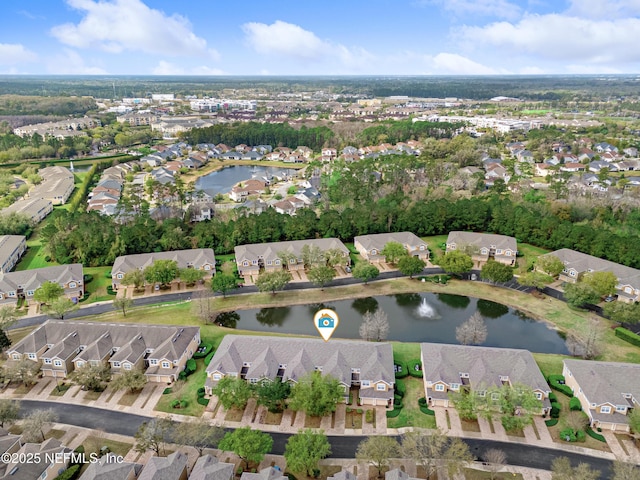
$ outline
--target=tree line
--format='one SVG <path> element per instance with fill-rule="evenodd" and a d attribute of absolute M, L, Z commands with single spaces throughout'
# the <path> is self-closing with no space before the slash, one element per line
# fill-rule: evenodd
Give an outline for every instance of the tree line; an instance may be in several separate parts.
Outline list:
<path fill-rule="evenodd" d="M 217 217 L 212 220 L 193 224 L 178 218 L 157 222 L 144 212 L 121 224 L 96 212 L 67 212 L 62 210 L 52 213 L 41 231 L 43 242 L 48 245 L 50 258 L 60 263 L 80 262 L 88 266 L 110 265 L 119 255 L 194 248 L 213 248 L 216 254 L 231 253 L 236 245 L 325 237 L 335 237 L 349 242 L 357 235 L 395 231 L 410 231 L 419 236 L 441 235 L 456 230 L 497 233 L 516 237 L 520 241 L 553 250 L 568 248 L 640 269 L 640 258 L 637 254 L 638 235 L 617 233 L 614 226 L 626 223 L 639 224 L 635 232 L 640 232 L 640 216 L 633 211 L 607 216 L 611 228 L 595 227 L 602 224 L 602 217 L 574 222 L 570 209 L 558 209 L 551 204 L 520 202 L 500 195 L 457 200 L 444 198 L 419 200 L 408 206 L 383 199 L 338 210 L 325 210 L 317 213 L 309 209 L 300 210 L 296 216 L 281 215 L 271 208 L 259 214 L 250 214 L 242 209 L 229 218 Z"/>
<path fill-rule="evenodd" d="M 182 135 L 182 139 L 193 145 L 201 143 L 211 143 L 216 144 L 221 143 L 231 146 L 242 144 L 253 146 L 258 145 L 266 145 L 288 147 L 294 149 L 300 146 L 306 146 L 317 152 L 326 145 L 331 144 L 334 134 L 328 127 L 324 126 L 310 128 L 303 126 L 298 130 L 285 123 L 272 124 L 266 123 L 249 122 L 247 123 L 235 123 L 231 125 L 224 125 L 220 124 L 200 129 L 194 129 Z"/>

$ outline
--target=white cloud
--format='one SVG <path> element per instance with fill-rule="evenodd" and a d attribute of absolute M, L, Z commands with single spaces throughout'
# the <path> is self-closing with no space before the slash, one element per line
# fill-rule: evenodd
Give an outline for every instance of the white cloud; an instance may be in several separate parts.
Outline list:
<path fill-rule="evenodd" d="M 83 17 L 78 24 L 68 23 L 52 27 L 51 34 L 64 44 L 78 48 L 98 48 L 106 52 L 117 53 L 127 50 L 175 56 L 206 56 L 215 59 L 220 55 L 214 50 L 207 47 L 207 41 L 194 33 L 189 22 L 186 18 L 176 14 L 169 16 L 162 11 L 150 8 L 140 0 L 65 0 L 70 6 L 83 12 Z"/>
<path fill-rule="evenodd" d="M 183 67 L 163 60 L 161 60 L 156 67 L 152 70 L 152 74 L 157 75 L 201 75 L 205 76 L 212 75 L 226 75 L 227 73 L 222 70 L 213 68 L 206 66 L 199 66 L 189 69 Z"/>
<path fill-rule="evenodd" d="M 292 58 L 301 61 L 320 61 L 331 62 L 337 60 L 340 65 L 356 70 L 370 66 L 369 62 L 374 59 L 373 55 L 366 50 L 358 47 L 352 48 L 326 40 L 322 40 L 312 32 L 304 29 L 298 25 L 277 20 L 271 25 L 255 22 L 244 24 L 242 28 L 245 34 L 248 45 L 258 53 L 268 55 L 277 55 Z"/>
<path fill-rule="evenodd" d="M 637 43 L 637 34 L 640 30 L 640 18 L 627 18 L 616 20 L 594 20 L 570 16 L 563 14 L 547 14 L 545 15 L 527 15 L 517 23 L 497 22 L 481 27 L 463 27 L 458 33 L 461 39 L 473 46 L 488 45 L 506 50 L 509 54 L 534 54 L 545 60 L 556 60 L 595 64 L 613 64 L 640 61 L 640 49 L 629 47 Z M 493 52 L 499 57 L 507 52 Z"/>
<path fill-rule="evenodd" d="M 431 62 L 436 71 L 440 73 L 459 75 L 488 75 L 501 73 L 490 67 L 488 67 L 472 60 L 461 55 L 453 53 L 440 53 L 431 58 Z"/>
<path fill-rule="evenodd" d="M 570 6 L 567 12 L 570 15 L 598 19 L 606 18 L 606 19 L 630 17 L 640 14 L 640 0 L 570 0 Z"/>
<path fill-rule="evenodd" d="M 520 15 L 521 11 L 519 6 L 507 0 L 424 0 L 420 3 L 427 5 L 435 5 L 450 13 L 454 16 L 461 17 L 479 16 L 503 18 L 516 18 Z"/>
<path fill-rule="evenodd" d="M 48 73 L 53 74 L 89 75 L 102 75 L 107 74 L 106 70 L 98 66 L 92 66 L 86 65 L 83 58 L 75 51 L 64 47 L 63 52 L 47 59 L 46 65 Z"/>
<path fill-rule="evenodd" d="M 15 65 L 15 64 L 32 62 L 37 59 L 37 55 L 23 46 L 22 44 L 4 44 L 0 43 L 0 65 Z"/>
<path fill-rule="evenodd" d="M 271 25 L 253 22 L 242 25 L 248 44 L 257 52 L 263 54 L 276 54 L 297 57 L 305 59 L 316 59 L 325 55 L 332 49 L 331 45 L 317 37 L 314 33 L 304 29 L 297 25 L 278 20 Z"/>

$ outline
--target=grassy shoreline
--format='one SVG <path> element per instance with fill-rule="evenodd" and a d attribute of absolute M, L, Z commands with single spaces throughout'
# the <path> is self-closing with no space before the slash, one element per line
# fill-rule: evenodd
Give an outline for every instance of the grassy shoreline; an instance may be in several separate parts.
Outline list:
<path fill-rule="evenodd" d="M 484 283 L 453 280 L 446 285 L 436 284 L 403 278 L 373 282 L 367 285 L 361 284 L 321 289 L 312 289 L 285 291 L 273 295 L 269 293 L 253 293 L 234 295 L 225 298 L 215 297 L 212 301 L 213 310 L 219 312 L 257 308 L 262 308 L 325 302 L 372 296 L 427 292 L 455 294 L 494 301 L 516 309 L 562 332 L 573 330 L 579 332 L 589 317 L 589 313 L 572 309 L 563 302 L 552 298 L 541 299 L 529 294 L 493 286 Z M 209 324 L 204 324 L 195 316 L 190 302 L 182 302 L 132 308 L 124 318 L 121 313 L 113 312 L 82 318 L 84 320 L 171 324 L 200 325 L 203 338 L 209 337 L 217 344 L 226 333 L 249 335 L 266 335 L 261 332 L 224 328 Z M 640 349 L 615 337 L 613 329 L 614 323 L 600 318 L 603 328 L 603 349 L 601 360 L 640 363 Z M 556 370 L 561 363 L 563 356 L 535 353 L 536 357 L 549 364 L 549 370 Z M 394 351 L 402 350 L 401 345 L 408 345 L 411 357 L 415 355 L 418 344 L 394 342 Z M 280 333 L 268 333 L 279 336 L 287 335 Z"/>

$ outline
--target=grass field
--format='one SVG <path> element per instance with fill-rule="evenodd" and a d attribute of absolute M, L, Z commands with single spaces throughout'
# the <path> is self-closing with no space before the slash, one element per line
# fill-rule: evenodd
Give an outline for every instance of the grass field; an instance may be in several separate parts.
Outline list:
<path fill-rule="evenodd" d="M 517 274 L 522 274 L 527 272 L 530 265 L 533 265 L 534 260 L 541 255 L 545 254 L 550 252 L 550 250 L 545 249 L 524 243 L 518 243 L 518 252 L 522 255 L 517 258 L 517 264 L 518 266 L 516 270 Z"/>
<path fill-rule="evenodd" d="M 204 364 L 204 359 L 196 359 L 197 369 L 193 374 L 188 377 L 182 386 L 180 386 L 180 381 L 172 386 L 174 392 L 170 394 L 162 395 L 155 408 L 156 410 L 168 413 L 186 415 L 199 417 L 204 413 L 205 407 L 197 402 L 197 390 L 204 385 L 206 378 L 206 367 Z M 170 403 L 176 399 L 186 400 L 187 404 L 186 408 L 180 409 L 171 408 Z M 175 392 L 178 388 L 180 392 L 178 396 Z M 208 337 L 207 342 L 213 340 Z"/>
<path fill-rule="evenodd" d="M 446 242 L 448 235 L 437 235 L 435 236 L 421 237 L 422 240 L 426 242 L 430 251 L 432 255 L 431 259 L 432 263 L 445 253 L 445 250 L 440 248 L 440 244 L 446 244 Z"/>
<path fill-rule="evenodd" d="M 423 379 L 409 377 L 405 377 L 403 380 L 406 385 L 407 389 L 406 393 L 403 399 L 403 407 L 399 416 L 394 418 L 389 418 L 387 422 L 388 428 L 416 427 L 432 429 L 436 429 L 436 423 L 435 416 L 429 415 L 422 413 L 419 409 L 418 399 L 425 396 Z"/>
<path fill-rule="evenodd" d="M 116 297 L 107 293 L 107 287 L 111 285 L 111 278 L 107 278 L 105 275 L 111 271 L 111 267 L 85 267 L 83 271 L 85 275 L 92 275 L 92 281 L 85 285 L 85 291 L 90 293 L 89 298 L 83 303 L 90 303 L 100 301 L 107 301 L 112 300 Z"/>
<path fill-rule="evenodd" d="M 26 242 L 27 246 L 27 250 L 25 254 L 17 265 L 15 269 L 17 271 L 27 270 L 52 266 L 59 265 L 54 262 L 48 262 L 44 259 L 47 255 L 39 233 L 41 226 L 38 227 L 36 227 L 30 238 Z"/>
<path fill-rule="evenodd" d="M 586 312 L 571 309 L 564 302 L 551 298 L 537 298 L 532 295 L 512 290 L 495 287 L 484 283 L 452 280 L 446 285 L 423 282 L 406 278 L 374 282 L 367 285 L 361 284 L 300 291 L 283 291 L 273 295 L 269 293 L 258 293 L 234 295 L 226 298 L 216 297 L 212 300 L 212 309 L 220 312 L 254 308 L 258 308 L 326 302 L 335 300 L 402 293 L 423 292 L 450 293 L 491 300 L 517 309 L 536 319 L 549 322 L 562 331 L 582 331 L 590 314 Z M 191 302 L 182 302 L 133 308 L 124 319 L 121 313 L 114 312 L 88 317 L 87 320 L 106 321 L 119 321 L 143 323 L 197 325 L 202 323 L 192 311 Z M 640 363 L 640 349 L 614 336 L 613 322 L 600 318 L 603 329 L 602 338 L 603 350 L 600 360 Z M 213 325 L 201 325 L 202 336 L 221 336 L 229 332 L 241 334 L 256 334 L 258 333 L 218 327 Z M 410 358 L 420 357 L 414 354 Z"/>

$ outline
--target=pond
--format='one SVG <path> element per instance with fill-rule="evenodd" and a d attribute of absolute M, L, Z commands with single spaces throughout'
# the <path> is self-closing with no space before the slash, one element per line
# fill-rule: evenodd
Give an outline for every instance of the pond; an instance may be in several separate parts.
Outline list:
<path fill-rule="evenodd" d="M 231 166 L 212 172 L 197 179 L 195 183 L 196 189 L 204 190 L 214 195 L 221 193 L 228 193 L 234 185 L 240 182 L 248 180 L 254 177 L 263 177 L 269 175 L 273 175 L 280 176 L 284 173 L 291 175 L 297 171 L 293 169 L 285 169 L 277 167 L 253 166 L 240 165 L 238 166 Z"/>
<path fill-rule="evenodd" d="M 533 352 L 563 354 L 569 353 L 564 340 L 559 333 L 543 322 L 537 321 L 516 310 L 491 301 L 450 294 L 416 293 L 362 298 L 329 302 L 325 304 L 316 304 L 271 308 L 242 310 L 224 314 L 220 320 L 230 326 L 248 330 L 319 336 L 312 322 L 314 313 L 321 308 L 333 308 L 340 317 L 340 323 L 334 334 L 335 337 L 354 339 L 359 338 L 359 328 L 364 312 L 381 309 L 387 314 L 390 325 L 389 340 L 408 342 L 429 342 L 457 344 L 455 329 L 477 311 L 484 317 L 488 332 L 484 346 L 527 349 Z"/>

